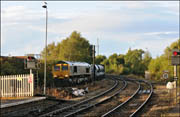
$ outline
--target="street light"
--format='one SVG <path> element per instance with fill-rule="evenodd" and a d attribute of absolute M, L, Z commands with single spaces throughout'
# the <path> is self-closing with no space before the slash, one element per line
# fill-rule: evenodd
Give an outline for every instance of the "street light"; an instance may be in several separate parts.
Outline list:
<path fill-rule="evenodd" d="M 48 3 L 44 2 L 45 3 L 42 7 L 46 9 L 46 33 L 45 46 L 45 59 L 44 63 L 45 61 L 44 70 L 44 96 L 46 93 L 46 69 L 47 55 L 47 25 L 48 17 L 47 4 Z"/>

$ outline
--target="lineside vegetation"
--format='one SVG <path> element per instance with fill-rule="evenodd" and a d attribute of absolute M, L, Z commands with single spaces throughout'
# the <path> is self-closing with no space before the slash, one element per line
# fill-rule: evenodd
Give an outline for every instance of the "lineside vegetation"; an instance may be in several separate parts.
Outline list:
<path fill-rule="evenodd" d="M 160 56 L 155 57 L 157 58 L 152 58 L 150 53 L 151 52 L 140 49 L 133 49 L 133 51 L 130 47 L 128 51 L 126 54 L 120 54 L 114 53 L 107 58 L 106 56 L 102 55 L 100 55 L 96 56 L 96 61 L 95 59 L 96 64 L 101 64 L 105 65 L 106 74 L 107 73 L 122 75 L 127 75 L 132 74 L 136 75 L 143 76 L 145 75 L 145 71 L 149 71 L 151 75 L 151 78 L 155 80 L 162 80 L 163 72 L 167 70 L 170 77 L 169 80 L 172 80 L 173 76 L 173 67 L 171 64 L 171 60 L 170 60 L 172 53 L 172 49 L 178 49 L 178 44 L 180 44 L 179 40 L 175 42 L 174 42 L 164 50 L 164 53 Z M 48 85 L 50 85 L 52 80 L 52 75 L 51 73 L 52 67 L 56 62 L 60 60 L 75 61 L 79 61 L 83 62 L 92 63 L 92 54 L 91 49 L 92 49 L 89 42 L 86 38 L 82 37 L 80 33 L 76 31 L 73 31 L 70 36 L 63 40 L 61 42 L 48 44 L 47 49 L 47 81 Z M 23 61 L 19 61 L 18 59 L 10 58 L 5 58 L 5 60 L 2 56 L 0 59 L 1 65 L 1 75 L 13 75 L 17 74 L 28 73 L 28 70 L 24 70 L 23 63 L 24 65 Z M 41 67 L 39 71 L 40 83 L 41 85 L 43 81 L 43 77 L 44 67 L 43 68 L 44 63 L 45 47 L 41 53 L 42 57 L 41 62 Z M 179 66 L 177 70 L 180 70 Z M 177 72 L 180 73 L 180 71 Z"/>

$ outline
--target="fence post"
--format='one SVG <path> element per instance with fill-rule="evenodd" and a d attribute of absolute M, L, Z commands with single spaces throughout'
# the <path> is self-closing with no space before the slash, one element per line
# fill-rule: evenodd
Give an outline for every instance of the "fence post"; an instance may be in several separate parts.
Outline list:
<path fill-rule="evenodd" d="M 22 81 L 23 78 L 21 73 L 20 78 L 21 78 L 20 81 L 20 96 L 23 96 L 22 87 L 23 89 L 22 84 L 23 79 Z"/>
<path fill-rule="evenodd" d="M 3 76 L 2 83 L 2 96 L 4 96 L 4 78 Z"/>

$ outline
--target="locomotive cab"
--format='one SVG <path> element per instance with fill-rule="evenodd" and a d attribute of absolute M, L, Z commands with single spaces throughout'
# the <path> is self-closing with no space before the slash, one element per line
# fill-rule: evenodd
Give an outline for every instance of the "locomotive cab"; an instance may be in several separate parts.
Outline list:
<path fill-rule="evenodd" d="M 58 61 L 57 64 L 54 65 L 52 71 L 53 77 L 59 79 L 77 78 L 81 77 L 85 77 L 90 76 L 90 65 L 88 63 L 82 62 L 78 62 L 62 61 Z"/>
<path fill-rule="evenodd" d="M 53 77 L 56 78 L 57 78 L 57 77 L 61 79 L 66 78 L 70 77 L 69 76 L 69 68 L 68 64 L 56 64 L 53 68 Z"/>

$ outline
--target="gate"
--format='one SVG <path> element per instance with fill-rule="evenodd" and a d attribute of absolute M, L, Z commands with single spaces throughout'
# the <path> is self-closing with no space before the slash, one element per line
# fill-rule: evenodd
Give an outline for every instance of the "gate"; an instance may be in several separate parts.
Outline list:
<path fill-rule="evenodd" d="M 34 78 L 33 74 L 24 74 L 22 75 L 10 75 L 0 76 L 0 97 L 4 97 L 2 98 L 9 97 L 21 97 L 34 96 Z"/>

